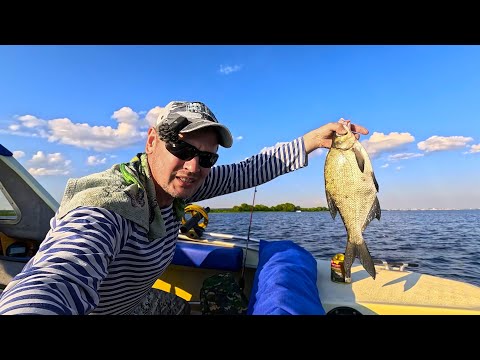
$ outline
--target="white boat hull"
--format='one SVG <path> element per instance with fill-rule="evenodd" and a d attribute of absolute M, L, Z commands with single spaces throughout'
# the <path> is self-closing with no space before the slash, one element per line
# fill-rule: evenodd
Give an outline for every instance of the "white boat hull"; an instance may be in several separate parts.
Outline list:
<path fill-rule="evenodd" d="M 331 281 L 331 274 L 330 261 L 317 259 L 317 287 L 320 301 L 327 314 L 394 315 L 427 315 L 480 314 L 480 288 L 476 286 L 466 283 L 420 273 L 382 265 L 376 265 L 377 274 L 375 279 L 371 278 L 359 263 L 355 262 L 352 268 L 352 282 L 348 284 Z M 179 296 L 191 302 L 193 309 L 198 304 L 200 289 L 204 279 L 222 271 L 209 269 L 190 269 L 180 266 L 171 266 L 154 287 L 175 293 Z M 258 259 L 258 249 L 250 248 L 246 254 L 245 283 L 245 294 L 249 297 Z M 236 246 L 229 242 L 209 239 L 191 240 L 180 234 L 181 241 L 192 241 L 202 244 L 213 244 L 219 246 Z M 240 278 L 240 272 L 236 272 L 236 277 Z"/>

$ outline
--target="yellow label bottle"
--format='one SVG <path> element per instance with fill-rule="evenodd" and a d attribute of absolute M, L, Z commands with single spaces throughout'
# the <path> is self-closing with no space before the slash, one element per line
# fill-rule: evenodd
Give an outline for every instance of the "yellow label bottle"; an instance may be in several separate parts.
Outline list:
<path fill-rule="evenodd" d="M 334 282 L 345 282 L 344 260 L 344 255 L 343 253 L 339 253 L 335 255 L 334 255 L 331 260 L 331 280 Z"/>

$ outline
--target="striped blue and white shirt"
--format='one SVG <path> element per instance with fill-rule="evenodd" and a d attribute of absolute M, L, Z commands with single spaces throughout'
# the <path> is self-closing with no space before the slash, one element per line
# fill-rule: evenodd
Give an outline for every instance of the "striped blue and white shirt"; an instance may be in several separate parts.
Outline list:
<path fill-rule="evenodd" d="M 166 235 L 153 241 L 148 239 L 147 230 L 111 211 L 96 207 L 80 207 L 71 211 L 60 220 L 55 217 L 50 220 L 51 228 L 36 254 L 26 265 L 22 272 L 13 278 L 1 295 L 0 304 L 0 314 L 128 314 L 138 305 L 149 290 L 171 262 L 174 254 L 180 223 L 176 220 L 172 205 L 161 209 L 162 216 L 166 227 Z M 308 160 L 302 136 L 290 142 L 279 144 L 265 152 L 254 156 L 238 163 L 213 167 L 201 188 L 187 202 L 195 202 L 257 186 L 281 175 L 307 166 Z"/>

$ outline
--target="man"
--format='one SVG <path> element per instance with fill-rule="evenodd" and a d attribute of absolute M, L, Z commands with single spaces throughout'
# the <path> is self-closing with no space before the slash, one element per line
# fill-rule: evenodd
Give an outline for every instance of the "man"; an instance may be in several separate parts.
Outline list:
<path fill-rule="evenodd" d="M 342 119 L 325 125 L 289 142 L 273 147 L 265 153 L 255 155 L 238 163 L 216 166 L 218 146 L 231 147 L 233 142 L 230 131 L 218 122 L 214 114 L 201 102 L 172 101 L 167 105 L 159 116 L 155 127 L 149 129 L 144 153 L 138 154 L 128 163 L 117 164 L 103 172 L 68 181 L 60 207 L 51 223 L 51 228 L 36 254 L 4 290 L 0 302 L 0 314 L 131 314 L 140 305 L 154 283 L 172 261 L 185 203 L 203 200 L 257 186 L 283 174 L 305 167 L 308 163 L 308 153 L 320 147 L 330 148 L 335 131 L 344 132 L 342 124 L 347 124 L 355 133 L 368 134 L 367 130 Z"/>

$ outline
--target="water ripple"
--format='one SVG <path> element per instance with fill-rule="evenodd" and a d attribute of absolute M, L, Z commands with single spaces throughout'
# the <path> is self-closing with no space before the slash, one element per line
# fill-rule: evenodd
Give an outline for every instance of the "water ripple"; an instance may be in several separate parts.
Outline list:
<path fill-rule="evenodd" d="M 364 232 L 364 237 L 373 258 L 410 262 L 419 264 L 419 268 L 409 268 L 410 270 L 466 282 L 480 286 L 480 210 L 468 210 L 422 211 L 383 211 L 381 220 L 374 219 Z M 256 239 L 275 240 L 288 239 L 294 241 L 308 250 L 318 259 L 328 259 L 335 254 L 344 251 L 346 243 L 346 232 L 339 215 L 334 221 L 328 212 L 308 212 L 294 213 L 272 212 L 254 212 L 249 236 Z M 248 229 L 250 222 L 250 213 L 210 213 L 209 223 L 206 231 L 231 234 L 239 236 L 248 236 Z"/>

